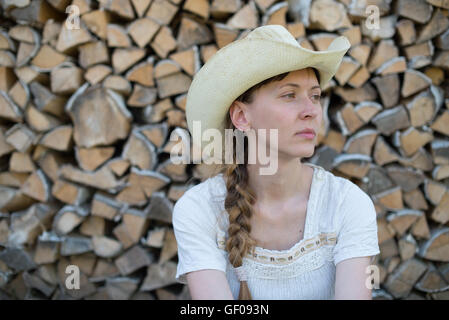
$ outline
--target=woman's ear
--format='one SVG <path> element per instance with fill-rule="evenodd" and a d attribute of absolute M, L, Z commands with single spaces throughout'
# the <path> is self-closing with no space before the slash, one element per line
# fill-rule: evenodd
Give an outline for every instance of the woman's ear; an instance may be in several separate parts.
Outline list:
<path fill-rule="evenodd" d="M 242 131 L 246 131 L 250 129 L 252 127 L 251 126 L 247 118 L 247 109 L 244 103 L 240 101 L 235 100 L 231 105 L 230 109 L 229 110 L 230 118 L 234 126 L 238 129 Z"/>

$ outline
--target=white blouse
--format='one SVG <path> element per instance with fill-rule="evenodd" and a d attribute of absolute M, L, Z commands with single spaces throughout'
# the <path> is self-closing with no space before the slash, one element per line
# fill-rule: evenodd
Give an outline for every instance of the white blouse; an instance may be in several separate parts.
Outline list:
<path fill-rule="evenodd" d="M 178 261 L 176 279 L 179 283 L 187 284 L 185 276 L 188 272 L 205 269 L 215 269 L 225 272 L 234 298 L 238 298 L 240 284 L 239 279 L 247 280 L 253 300 L 264 299 L 270 300 L 283 299 L 334 299 L 336 265 L 343 260 L 355 257 L 374 256 L 380 253 L 378 242 L 376 212 L 372 200 L 361 188 L 351 181 L 333 174 L 320 166 L 309 163 L 303 163 L 314 168 L 312 183 L 307 208 L 304 235 L 302 240 L 286 250 L 271 250 L 256 246 L 254 255 L 247 254 L 241 267 L 235 268 L 231 265 L 224 247 L 229 222 L 227 213 L 224 208 L 224 201 L 226 194 L 226 187 L 222 174 L 209 178 L 187 190 L 174 206 L 173 217 L 173 225 L 178 247 Z"/>

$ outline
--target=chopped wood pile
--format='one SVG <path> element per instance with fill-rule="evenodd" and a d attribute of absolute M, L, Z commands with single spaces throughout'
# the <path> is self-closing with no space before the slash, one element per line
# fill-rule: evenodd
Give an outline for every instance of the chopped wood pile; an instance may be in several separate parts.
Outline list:
<path fill-rule="evenodd" d="M 190 299 L 187 287 L 176 282 L 177 246 L 171 222 L 173 205 L 188 188 L 208 177 L 212 167 L 204 164 L 176 164 L 169 154 L 178 140 L 189 135 L 184 112 L 187 92 L 195 73 L 220 48 L 243 37 L 255 27 L 268 24 L 284 25 L 303 47 L 323 51 L 336 36 L 344 35 L 351 41 L 351 48 L 344 58 L 338 72 L 326 88 L 322 102 L 325 116 L 315 155 L 309 160 L 357 183 L 372 197 L 377 208 L 380 254 L 375 260 L 380 272 L 380 288 L 373 291 L 374 299 L 449 299 L 449 0 L 340 0 L 290 1 L 260 0 L 2 0 L 0 10 L 0 233 L 0 299 Z M 80 289 L 67 286 L 71 264 L 79 267 Z M 376 12 L 380 15 L 377 28 L 373 17 Z"/>

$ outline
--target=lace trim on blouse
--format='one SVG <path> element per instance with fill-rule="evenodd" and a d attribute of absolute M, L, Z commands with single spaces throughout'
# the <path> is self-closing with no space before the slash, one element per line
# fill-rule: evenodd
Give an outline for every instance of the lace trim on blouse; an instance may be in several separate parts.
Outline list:
<path fill-rule="evenodd" d="M 312 238 L 302 240 L 297 243 L 291 248 L 287 250 L 272 250 L 259 247 L 255 247 L 254 255 L 249 253 L 245 257 L 259 262 L 278 265 L 288 264 L 294 261 L 308 253 L 323 246 L 336 244 L 337 234 L 332 232 L 333 233 L 322 233 Z M 217 236 L 217 244 L 220 249 L 225 250 L 225 237 L 223 232 L 219 232 Z"/>
<path fill-rule="evenodd" d="M 233 269 L 239 280 L 247 280 L 253 277 L 257 278 L 274 279 L 294 277 L 307 271 L 321 267 L 327 261 L 333 261 L 333 248 L 336 244 L 337 234 L 332 232 L 320 234 L 308 239 L 304 239 L 297 243 L 291 248 L 287 250 L 271 250 L 256 246 L 254 254 L 249 253 L 244 257 L 242 266 Z M 217 235 L 217 244 L 220 249 L 225 250 L 225 239 L 224 232 L 220 230 Z M 298 259 L 306 255 L 305 259 Z"/>
<path fill-rule="evenodd" d="M 291 264 L 286 266 L 268 265 L 244 258 L 244 262 L 242 266 L 237 268 L 232 268 L 236 274 L 239 281 L 246 281 L 252 278 L 267 279 L 277 280 L 278 279 L 284 279 L 296 277 L 306 272 L 320 268 L 328 261 L 332 261 L 333 256 L 332 251 L 329 247 L 323 247 L 319 250 L 315 250 L 307 254 L 307 256 L 303 259 L 298 259 Z"/>

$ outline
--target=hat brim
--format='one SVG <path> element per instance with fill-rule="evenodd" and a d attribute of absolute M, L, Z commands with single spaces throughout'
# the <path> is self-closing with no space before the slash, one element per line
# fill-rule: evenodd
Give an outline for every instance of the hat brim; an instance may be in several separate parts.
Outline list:
<path fill-rule="evenodd" d="M 296 45 L 271 39 L 252 39 L 248 42 L 244 39 L 235 41 L 220 49 L 215 55 L 211 57 L 195 75 L 189 88 L 186 105 L 186 118 L 189 130 L 193 132 L 193 121 L 200 121 L 202 133 L 205 129 L 215 128 L 222 132 L 224 131 L 224 119 L 232 102 L 245 91 L 259 82 L 279 74 L 309 67 L 316 68 L 320 75 L 320 87 L 324 88 L 337 71 L 345 54 L 350 47 L 347 37 L 339 36 L 332 41 L 327 50 L 321 51 L 314 51 L 303 47 L 296 43 Z"/>

